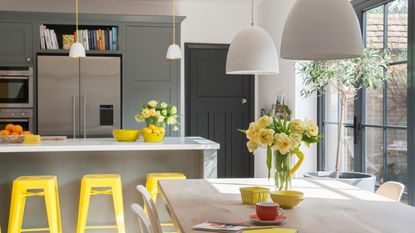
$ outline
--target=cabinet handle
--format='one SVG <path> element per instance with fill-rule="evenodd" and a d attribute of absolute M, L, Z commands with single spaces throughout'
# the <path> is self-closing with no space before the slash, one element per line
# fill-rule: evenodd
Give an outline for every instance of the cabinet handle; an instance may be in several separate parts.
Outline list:
<path fill-rule="evenodd" d="M 84 126 L 84 138 L 87 138 L 87 111 L 86 113 L 87 109 L 87 97 L 85 94 L 83 97 L 83 108 L 84 112 L 83 110 Z"/>
<path fill-rule="evenodd" d="M 27 58 L 27 62 L 30 62 L 31 60 L 31 58 Z"/>
<path fill-rule="evenodd" d="M 73 137 L 75 140 L 76 136 L 76 96 L 74 95 L 72 96 L 73 106 L 73 110 L 72 108 L 73 114 Z"/>

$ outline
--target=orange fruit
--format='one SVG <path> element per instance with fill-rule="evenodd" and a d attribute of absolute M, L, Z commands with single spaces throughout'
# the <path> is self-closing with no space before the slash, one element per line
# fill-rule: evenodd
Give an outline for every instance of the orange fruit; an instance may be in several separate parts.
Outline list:
<path fill-rule="evenodd" d="M 18 125 L 16 125 L 13 127 L 13 131 L 11 132 L 19 134 L 23 132 L 23 130 L 22 126 Z"/>
<path fill-rule="evenodd" d="M 5 130 L 9 130 L 7 131 L 12 132 L 14 128 L 14 125 L 12 124 L 7 124 L 5 128 Z"/>
<path fill-rule="evenodd" d="M 143 131 L 144 134 L 151 134 L 152 133 L 152 129 L 148 128 L 144 128 Z"/>
<path fill-rule="evenodd" d="M 10 135 L 10 131 L 6 130 L 1 130 L 0 133 L 0 135 L 5 136 Z"/>
<path fill-rule="evenodd" d="M 26 135 L 30 135 L 33 134 L 29 131 L 24 131 L 20 134 Z"/>

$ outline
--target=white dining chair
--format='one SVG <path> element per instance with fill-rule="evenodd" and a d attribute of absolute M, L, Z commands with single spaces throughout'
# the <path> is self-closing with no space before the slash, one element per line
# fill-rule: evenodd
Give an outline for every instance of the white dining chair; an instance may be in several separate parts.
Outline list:
<path fill-rule="evenodd" d="M 138 204 L 135 204 L 135 203 L 131 205 L 131 209 L 138 215 L 138 217 L 141 233 L 154 233 L 151 226 L 151 223 L 146 214 L 143 208 Z"/>
<path fill-rule="evenodd" d="M 152 228 L 152 230 L 153 228 L 155 233 L 163 233 L 161 225 L 160 220 L 155 204 L 152 199 L 150 194 L 146 188 L 142 185 L 137 185 L 136 188 L 142 196 L 143 197 L 144 205 L 146 209 L 147 215 L 149 217 Z"/>
<path fill-rule="evenodd" d="M 398 202 L 400 201 L 405 187 L 404 185 L 398 182 L 390 181 L 384 183 L 376 190 L 376 194 L 383 196 L 390 199 L 394 200 Z"/>

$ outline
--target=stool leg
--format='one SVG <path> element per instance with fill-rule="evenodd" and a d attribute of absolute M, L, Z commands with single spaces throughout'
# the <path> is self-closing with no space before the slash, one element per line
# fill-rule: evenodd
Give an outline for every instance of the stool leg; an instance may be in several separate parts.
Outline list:
<path fill-rule="evenodd" d="M 24 215 L 25 203 L 26 197 L 22 194 L 26 194 L 26 190 L 21 188 L 21 186 L 13 184 L 12 190 L 12 194 L 9 220 L 8 233 L 19 233 L 21 232 L 23 217 Z"/>
<path fill-rule="evenodd" d="M 125 233 L 124 213 L 123 208 L 123 203 L 122 186 L 120 180 L 118 183 L 118 181 L 112 186 L 113 200 L 115 213 L 117 225 L 118 233 Z"/>
<path fill-rule="evenodd" d="M 56 190 L 54 185 L 48 185 L 45 189 L 45 198 L 44 196 L 46 206 L 46 210 L 47 214 L 50 233 L 61 233 L 61 229 L 59 229 L 60 223 L 60 216 L 59 211 L 60 213 L 59 206 L 59 201 Z"/>
<path fill-rule="evenodd" d="M 78 218 L 77 233 L 85 233 L 87 220 L 89 206 L 91 193 L 91 188 L 90 186 L 85 183 L 87 182 L 82 181 L 81 183 L 80 198 L 79 205 Z"/>
<path fill-rule="evenodd" d="M 56 208 L 57 208 L 58 213 L 57 218 L 58 216 L 58 228 L 59 232 L 62 232 L 61 216 L 60 209 L 59 194 L 58 189 L 58 185 L 56 180 L 55 185 L 55 194 L 57 198 Z"/>

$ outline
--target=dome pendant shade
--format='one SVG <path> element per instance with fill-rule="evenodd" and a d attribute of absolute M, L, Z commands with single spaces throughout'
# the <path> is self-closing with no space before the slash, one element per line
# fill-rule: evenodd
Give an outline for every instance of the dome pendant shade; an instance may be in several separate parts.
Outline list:
<path fill-rule="evenodd" d="M 363 50 L 362 36 L 359 22 L 355 12 L 351 4 L 348 0 L 297 0 L 289 14 L 285 23 L 281 44 L 281 57 L 294 60 L 329 60 L 353 58 L 362 56 Z"/>
<path fill-rule="evenodd" d="M 73 43 L 70 49 L 69 56 L 73 58 L 87 57 L 86 56 L 84 46 L 80 43 L 78 42 L 74 42 L 76 43 Z"/>
<path fill-rule="evenodd" d="M 227 56 L 226 71 L 227 74 L 254 75 L 256 74 L 261 75 L 273 75 L 279 73 L 278 54 L 274 42 L 268 33 L 262 28 L 255 26 L 250 26 L 237 34 L 231 43 Z"/>
<path fill-rule="evenodd" d="M 181 49 L 177 44 L 173 44 L 171 45 L 170 45 L 167 51 L 166 58 L 171 60 L 182 59 L 182 54 Z"/>

